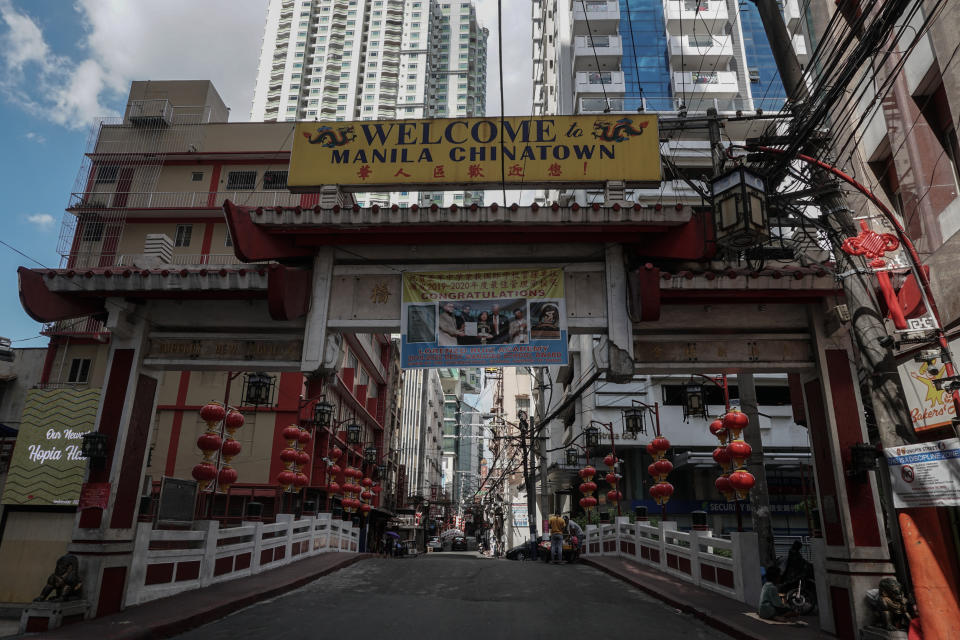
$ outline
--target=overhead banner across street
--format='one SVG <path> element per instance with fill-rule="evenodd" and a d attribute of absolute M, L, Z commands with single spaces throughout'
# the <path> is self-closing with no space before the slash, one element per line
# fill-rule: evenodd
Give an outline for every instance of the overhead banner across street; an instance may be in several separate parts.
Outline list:
<path fill-rule="evenodd" d="M 528 188 L 573 183 L 624 181 L 628 187 L 657 186 L 661 178 L 657 117 L 648 113 L 586 116 L 554 116 L 407 120 L 340 122 L 301 122 L 296 125 L 287 184 L 292 192 L 312 191 L 323 185 L 338 185 L 347 191 L 422 188 L 482 188 L 502 185 Z"/>
<path fill-rule="evenodd" d="M 567 328 L 562 268 L 465 271 L 403 273 L 401 362 L 404 368 L 507 366 L 541 366 L 567 364 Z"/>

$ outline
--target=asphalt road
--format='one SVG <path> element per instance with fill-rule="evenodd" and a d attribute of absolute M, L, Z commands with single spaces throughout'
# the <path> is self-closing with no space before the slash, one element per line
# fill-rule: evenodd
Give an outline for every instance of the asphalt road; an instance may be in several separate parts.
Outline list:
<path fill-rule="evenodd" d="M 580 564 L 554 565 L 482 558 L 474 552 L 444 552 L 416 558 L 363 560 L 282 596 L 263 602 L 177 637 L 186 640 L 231 640 L 281 638 L 292 640 L 328 637 L 387 640 L 432 640 L 442 638 L 461 640 L 507 638 L 565 640 L 612 637 L 699 640 L 725 640 L 725 635 L 595 569 Z"/>

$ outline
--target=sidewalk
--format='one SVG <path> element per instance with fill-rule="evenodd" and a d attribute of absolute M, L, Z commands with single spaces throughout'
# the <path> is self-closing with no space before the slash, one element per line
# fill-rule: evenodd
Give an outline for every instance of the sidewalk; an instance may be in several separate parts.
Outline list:
<path fill-rule="evenodd" d="M 31 634 L 17 637 L 88 640 L 150 640 L 170 637 L 218 619 L 257 602 L 292 590 L 320 577 L 348 566 L 359 560 L 372 557 L 367 554 L 332 552 L 322 554 L 253 576 L 220 583 L 132 607 L 120 613 L 66 626 L 41 634 Z"/>
<path fill-rule="evenodd" d="M 756 612 L 756 607 L 751 607 L 727 597 L 695 586 L 657 571 L 649 569 L 638 563 L 614 556 L 580 557 L 580 562 L 599 569 L 630 584 L 651 596 L 661 600 L 681 611 L 688 613 L 702 620 L 707 624 L 733 637 L 748 640 L 768 640 L 772 637 L 782 640 L 807 640 L 832 639 L 836 636 L 819 631 L 817 616 L 806 616 L 801 619 L 809 626 L 801 627 L 785 624 L 769 624 L 746 614 Z"/>

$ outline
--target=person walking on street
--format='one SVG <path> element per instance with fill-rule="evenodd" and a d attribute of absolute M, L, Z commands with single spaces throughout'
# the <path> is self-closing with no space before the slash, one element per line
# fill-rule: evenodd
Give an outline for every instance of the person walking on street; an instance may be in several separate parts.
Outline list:
<path fill-rule="evenodd" d="M 551 538 L 551 561 L 555 563 L 561 563 L 563 558 L 562 554 L 563 550 L 563 538 L 566 527 L 564 519 L 558 514 L 553 514 L 549 520 L 549 527 Z"/>
<path fill-rule="evenodd" d="M 568 516 L 564 515 L 563 518 L 567 526 L 567 531 L 570 537 L 571 545 L 571 557 L 578 557 L 581 546 L 584 541 L 584 534 L 582 529 L 576 521 L 570 520 Z"/>

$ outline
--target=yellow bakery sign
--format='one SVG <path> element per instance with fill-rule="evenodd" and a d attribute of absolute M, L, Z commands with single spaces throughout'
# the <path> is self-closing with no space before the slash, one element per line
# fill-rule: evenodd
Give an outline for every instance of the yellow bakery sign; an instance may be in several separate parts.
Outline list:
<path fill-rule="evenodd" d="M 314 190 L 319 186 L 336 184 L 349 190 L 404 188 L 492 188 L 504 183 L 515 188 L 622 181 L 629 187 L 657 185 L 661 179 L 657 117 L 649 114 L 607 114 L 599 116 L 560 116 L 339 122 L 299 122 L 296 127 L 287 184 L 294 193 Z"/>

